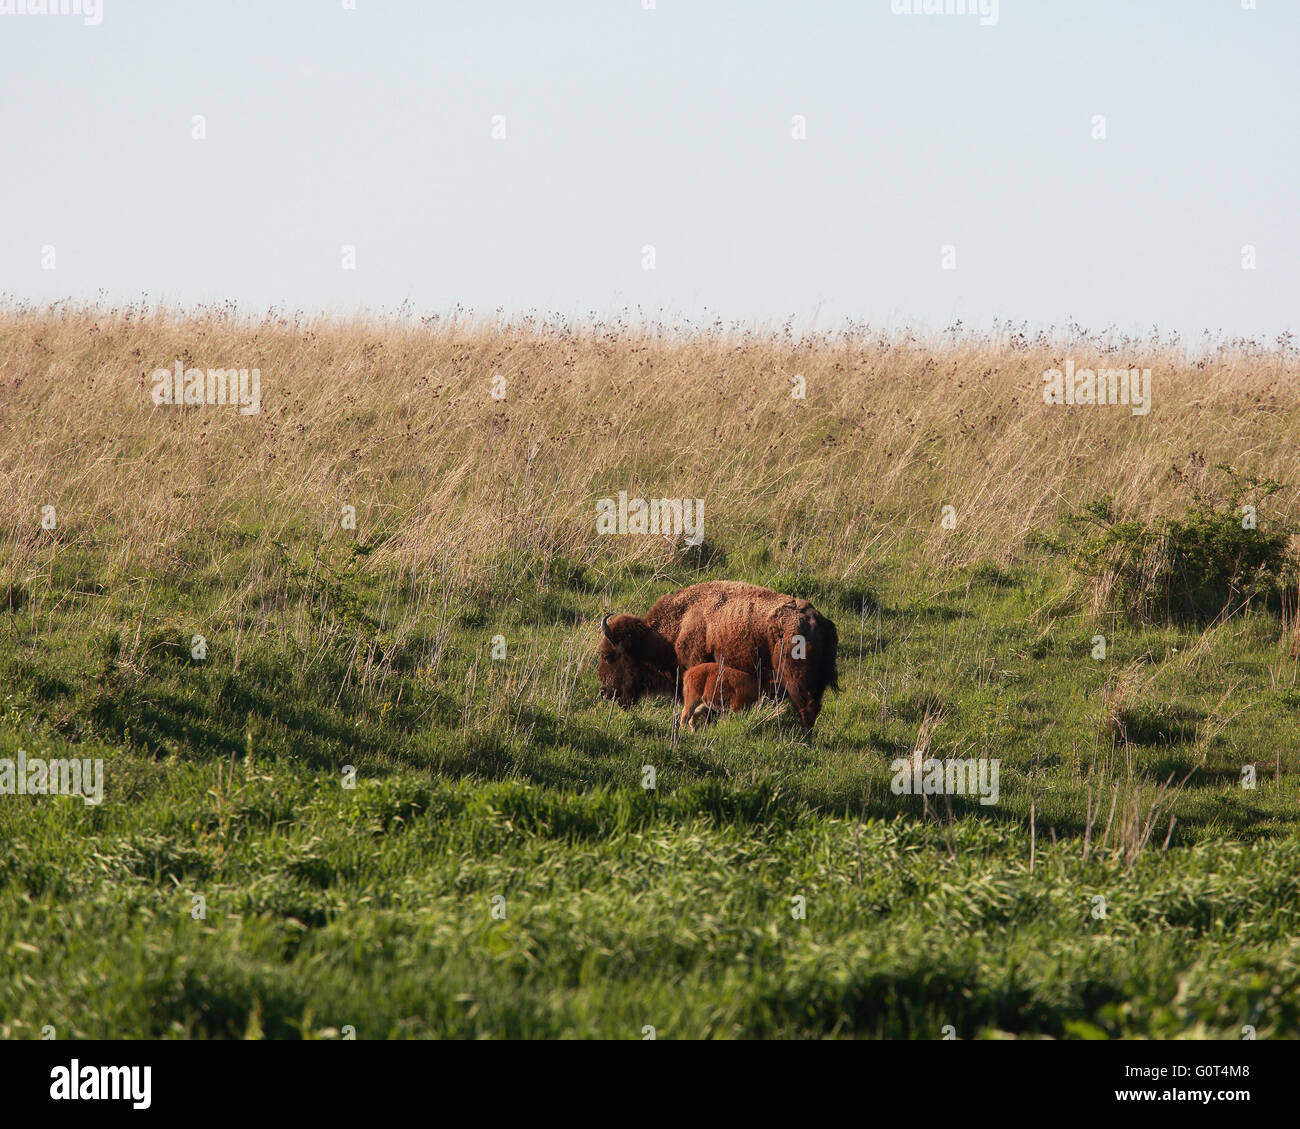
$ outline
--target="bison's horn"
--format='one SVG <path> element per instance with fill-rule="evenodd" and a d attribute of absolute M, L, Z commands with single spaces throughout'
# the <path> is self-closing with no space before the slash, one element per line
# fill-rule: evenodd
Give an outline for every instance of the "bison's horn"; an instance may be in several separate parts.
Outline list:
<path fill-rule="evenodd" d="M 608 621 L 610 618 L 610 614 L 606 613 L 602 619 L 602 630 L 604 634 L 611 642 L 615 642 L 615 639 L 608 626 Z"/>

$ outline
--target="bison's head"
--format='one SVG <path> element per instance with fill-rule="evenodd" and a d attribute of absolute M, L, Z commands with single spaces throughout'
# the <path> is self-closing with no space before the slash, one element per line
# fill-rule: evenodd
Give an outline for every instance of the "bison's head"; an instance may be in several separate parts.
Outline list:
<path fill-rule="evenodd" d="M 600 647 L 598 671 L 601 697 L 614 699 L 622 708 L 627 708 L 648 694 L 673 694 L 677 669 L 675 651 L 667 639 L 638 616 L 623 614 L 612 617 L 606 615 L 602 621 L 603 637 Z"/>

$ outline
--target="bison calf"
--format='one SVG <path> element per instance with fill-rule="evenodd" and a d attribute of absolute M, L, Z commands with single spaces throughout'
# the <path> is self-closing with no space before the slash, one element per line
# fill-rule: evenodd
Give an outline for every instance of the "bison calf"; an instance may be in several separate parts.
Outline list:
<path fill-rule="evenodd" d="M 695 731 L 700 724 L 706 724 L 722 713 L 746 709 L 754 705 L 760 696 L 760 688 L 757 678 L 749 673 L 714 662 L 707 662 L 688 668 L 683 677 L 683 690 L 684 706 L 678 723 Z"/>

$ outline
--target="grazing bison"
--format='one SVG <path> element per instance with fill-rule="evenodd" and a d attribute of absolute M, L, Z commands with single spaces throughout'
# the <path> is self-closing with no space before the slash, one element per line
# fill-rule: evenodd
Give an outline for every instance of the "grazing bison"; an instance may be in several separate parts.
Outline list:
<path fill-rule="evenodd" d="M 710 662 L 693 666 L 684 673 L 682 686 L 684 705 L 678 724 L 694 731 L 723 713 L 747 709 L 756 703 L 760 696 L 759 680 L 752 674 L 717 663 Z"/>
<path fill-rule="evenodd" d="M 712 661 L 756 676 L 762 693 L 777 699 L 789 698 L 807 732 L 814 726 L 826 688 L 838 689 L 836 662 L 838 639 L 835 625 L 807 601 L 737 581 L 712 581 L 694 585 L 661 597 L 644 617 L 625 614 L 604 617 L 599 667 L 601 693 L 626 708 L 647 695 L 673 696 L 686 669 Z"/>

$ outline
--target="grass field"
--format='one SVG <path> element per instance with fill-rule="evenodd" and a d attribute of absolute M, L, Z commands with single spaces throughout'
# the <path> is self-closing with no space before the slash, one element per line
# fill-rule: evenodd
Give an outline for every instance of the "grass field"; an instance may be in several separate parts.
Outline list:
<path fill-rule="evenodd" d="M 928 339 L 11 308 L 0 313 L 0 757 L 103 759 L 104 797 L 0 795 L 0 1037 L 1262 1037 L 1300 1036 L 1300 633 L 1296 632 L 1293 531 L 1300 525 L 1300 358 L 1289 341 L 1202 346 L 1076 330 Z M 596 694 L 595 651 L 602 611 L 644 612 L 663 593 L 706 578 L 746 579 L 811 599 L 840 629 L 840 693 L 831 694 L 810 740 L 774 704 L 675 736 L 672 703 L 656 700 L 622 713 Z M 1269 589 L 1198 615 L 1135 596 L 1111 542 L 1091 558 L 1071 520 L 1106 496 L 1121 531 L 1208 517 L 1210 552 L 1239 563 L 1241 544 L 1213 522 L 1249 503 L 1260 535 L 1286 545 L 1284 566 Z M 630 496 L 704 499 L 705 540 L 595 535 L 597 499 Z M 1045 404 L 1042 374 L 1066 363 L 1152 368 L 1152 408 Z M 258 368 L 261 408 L 154 406 L 150 374 L 180 360 L 185 368 Z M 895 795 L 891 764 L 915 756 L 997 758 L 999 801 Z M 1139 597 L 1158 593 L 1169 541 L 1141 542 Z"/>

